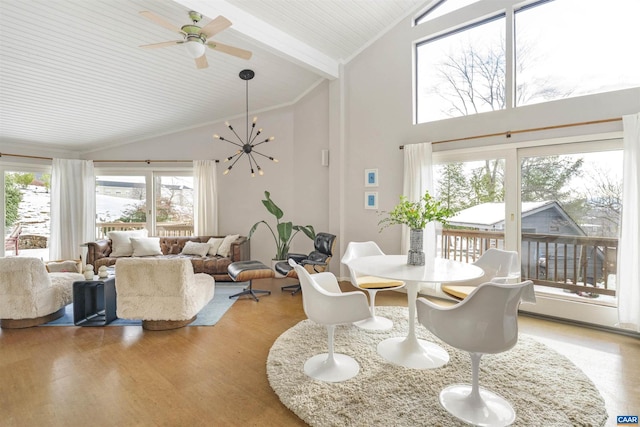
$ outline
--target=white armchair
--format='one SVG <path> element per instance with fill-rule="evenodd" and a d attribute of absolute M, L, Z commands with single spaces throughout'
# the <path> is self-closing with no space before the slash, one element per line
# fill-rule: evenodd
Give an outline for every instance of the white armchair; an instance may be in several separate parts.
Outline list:
<path fill-rule="evenodd" d="M 116 266 L 117 316 L 126 319 L 141 319 L 143 328 L 149 330 L 160 330 L 173 329 L 185 326 L 194 321 L 198 312 L 214 297 L 215 280 L 210 275 L 203 273 L 194 274 L 193 266 L 190 260 L 185 258 L 163 259 L 128 258 L 118 258 Z"/>
<path fill-rule="evenodd" d="M 350 242 L 341 261 L 344 264 L 348 267 L 352 285 L 361 290 L 369 292 L 370 313 L 370 317 L 354 324 L 364 330 L 378 330 L 380 331 L 392 329 L 393 323 L 391 320 L 381 316 L 377 316 L 375 310 L 375 298 L 378 291 L 389 290 L 396 290 L 405 286 L 404 282 L 400 281 L 359 274 L 350 267 L 349 263 L 358 258 L 368 256 L 384 255 L 384 253 L 375 242 L 371 241 L 365 242 Z"/>
<path fill-rule="evenodd" d="M 84 280 L 84 276 L 80 273 L 64 272 L 48 273 L 43 261 L 37 258 L 23 257 L 6 257 L 0 259 L 0 328 L 23 328 L 40 325 L 64 316 L 65 306 L 72 302 L 73 282 Z"/>
<path fill-rule="evenodd" d="M 519 281 L 521 276 L 519 259 L 517 252 L 490 248 L 479 257 L 473 264 L 483 269 L 484 275 L 476 279 L 441 286 L 442 291 L 448 295 L 458 299 L 465 299 L 474 288 L 483 283 L 491 281 L 498 283 L 515 283 Z"/>
<path fill-rule="evenodd" d="M 451 385 L 442 390 L 439 397 L 442 405 L 449 413 L 470 424 L 486 426 L 504 426 L 512 424 L 515 419 L 515 411 L 507 400 L 495 393 L 479 386 L 479 366 L 482 355 L 499 353 L 509 350 L 518 342 L 518 324 L 517 320 L 518 308 L 521 301 L 536 302 L 532 281 L 526 281 L 516 284 L 507 284 L 485 283 L 478 286 L 462 301 L 457 305 L 446 307 L 434 304 L 424 298 L 418 298 L 417 303 L 418 321 L 444 342 L 456 348 L 470 353 L 472 365 L 472 384 L 457 384 Z"/>
<path fill-rule="evenodd" d="M 334 352 L 334 334 L 336 325 L 351 323 L 368 318 L 370 315 L 365 294 L 358 291 L 342 293 L 335 276 L 329 272 L 323 272 L 311 275 L 301 266 L 290 260 L 290 264 L 294 267 L 300 281 L 302 292 L 304 312 L 311 321 L 327 326 L 329 352 L 316 355 L 307 360 L 304 365 L 305 374 L 315 379 L 330 382 L 338 382 L 345 381 L 357 375 L 359 368 L 358 362 L 350 356 Z"/>

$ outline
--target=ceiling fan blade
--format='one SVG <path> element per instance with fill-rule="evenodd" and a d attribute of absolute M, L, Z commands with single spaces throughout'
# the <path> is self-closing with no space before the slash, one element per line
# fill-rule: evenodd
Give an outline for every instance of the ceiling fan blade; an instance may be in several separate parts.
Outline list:
<path fill-rule="evenodd" d="M 251 58 L 252 52 L 242 49 L 228 45 L 223 44 L 216 42 L 209 42 L 205 44 L 211 48 L 215 50 L 247 60 Z"/>
<path fill-rule="evenodd" d="M 201 33 L 205 35 L 208 38 L 230 27 L 233 24 L 228 19 L 222 16 L 218 16 L 218 17 L 214 19 L 205 26 L 201 28 Z"/>
<path fill-rule="evenodd" d="M 160 48 L 170 46 L 172 45 L 184 43 L 184 41 L 182 40 L 177 40 L 175 41 L 170 41 L 151 44 L 138 46 L 141 48 L 148 49 Z"/>
<path fill-rule="evenodd" d="M 204 54 L 199 57 L 195 59 L 195 61 L 197 69 L 203 69 L 208 67 L 208 63 L 205 55 Z"/>
<path fill-rule="evenodd" d="M 175 32 L 183 33 L 180 28 L 172 24 L 163 18 L 150 11 L 140 11 L 139 14 L 151 21 L 163 27 Z"/>

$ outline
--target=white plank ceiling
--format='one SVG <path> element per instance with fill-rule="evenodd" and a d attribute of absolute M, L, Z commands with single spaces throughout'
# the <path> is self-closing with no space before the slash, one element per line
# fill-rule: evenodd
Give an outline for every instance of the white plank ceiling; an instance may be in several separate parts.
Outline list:
<path fill-rule="evenodd" d="M 249 84 L 250 111 L 258 111 L 292 103 L 322 79 L 336 78 L 338 65 L 347 61 L 401 19 L 424 5 L 423 0 L 134 0 L 0 0 L 0 147 L 19 144 L 85 152 L 107 145 L 121 144 L 240 116 L 245 110 L 245 84 L 237 75 L 244 68 L 254 69 L 256 76 Z M 144 19 L 138 11 L 150 10 L 178 27 L 189 23 L 188 10 L 196 10 L 204 14 L 201 26 L 220 15 L 230 18 L 233 26 L 210 39 L 252 51 L 254 56 L 248 61 L 207 49 L 208 68 L 198 70 L 181 45 L 152 50 L 139 49 L 140 45 L 180 39 L 180 35 Z"/>

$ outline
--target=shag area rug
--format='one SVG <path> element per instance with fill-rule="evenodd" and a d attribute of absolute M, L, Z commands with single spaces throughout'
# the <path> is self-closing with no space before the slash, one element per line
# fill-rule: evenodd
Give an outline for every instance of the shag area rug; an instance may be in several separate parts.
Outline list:
<path fill-rule="evenodd" d="M 229 296 L 242 291 L 244 287 L 248 286 L 248 282 L 238 282 L 233 285 L 221 285 L 216 283 L 214 297 L 198 314 L 196 319 L 187 326 L 213 326 L 219 321 L 229 308 L 233 305 L 237 298 L 230 299 Z M 70 304 L 65 307 L 65 314 L 60 318 L 40 326 L 74 326 L 73 311 L 73 304 Z M 118 318 L 105 326 L 142 326 L 142 320 L 122 319 Z"/>
<path fill-rule="evenodd" d="M 384 332 L 368 332 L 352 326 L 337 326 L 335 336 L 335 351 L 353 356 L 360 363 L 360 371 L 356 377 L 341 383 L 326 383 L 312 379 L 303 373 L 303 364 L 310 356 L 327 352 L 327 335 L 325 327 L 307 320 L 302 321 L 282 334 L 273 345 L 267 358 L 267 372 L 269 383 L 285 406 L 311 426 L 450 426 L 465 425 L 443 409 L 439 402 L 439 393 L 446 386 L 455 383 L 470 383 L 471 371 L 469 354 L 447 345 L 434 336 L 421 325 L 417 324 L 417 337 L 437 343 L 447 350 L 450 356 L 448 364 L 440 368 L 428 370 L 409 369 L 388 363 L 376 351 L 377 344 L 384 339 L 395 336 L 406 336 L 408 328 L 408 309 L 403 307 L 377 307 L 377 314 L 393 319 L 394 329 Z M 480 367 L 480 385 L 498 393 L 508 400 L 516 411 L 515 426 L 600 426 L 605 424 L 607 416 L 603 398 L 588 377 L 565 357 L 530 337 L 520 334 L 518 345 L 506 352 L 482 357 Z"/>

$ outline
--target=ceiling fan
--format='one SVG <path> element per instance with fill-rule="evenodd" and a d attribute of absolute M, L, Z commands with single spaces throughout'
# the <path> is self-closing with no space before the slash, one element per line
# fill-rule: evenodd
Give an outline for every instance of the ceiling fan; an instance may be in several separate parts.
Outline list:
<path fill-rule="evenodd" d="M 213 41 L 207 41 L 207 39 L 219 33 L 232 25 L 231 21 L 222 16 L 218 16 L 203 27 L 196 25 L 202 18 L 202 14 L 194 11 L 189 11 L 189 16 L 193 23 L 185 25 L 179 28 L 153 12 L 147 11 L 141 11 L 140 14 L 151 21 L 165 28 L 183 35 L 183 39 L 139 46 L 142 48 L 149 49 L 159 48 L 179 44 L 184 44 L 187 51 L 194 60 L 198 69 L 208 68 L 208 63 L 205 54 L 205 46 L 218 51 L 247 60 L 251 58 L 252 52 Z"/>

